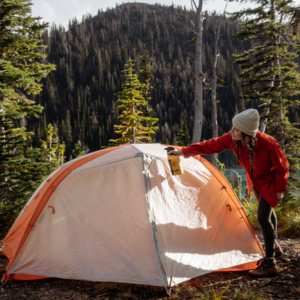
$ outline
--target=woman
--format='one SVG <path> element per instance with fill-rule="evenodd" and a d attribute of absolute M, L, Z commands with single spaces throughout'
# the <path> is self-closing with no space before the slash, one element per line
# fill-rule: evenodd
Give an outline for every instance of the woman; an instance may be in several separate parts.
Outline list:
<path fill-rule="evenodd" d="M 289 164 L 285 155 L 279 144 L 275 139 L 268 135 L 258 131 L 259 121 L 259 115 L 257 110 L 253 109 L 248 109 L 237 115 L 232 120 L 233 126 L 231 131 L 218 138 L 213 139 L 185 147 L 181 150 L 175 150 L 168 152 L 168 155 L 173 154 L 179 156 L 183 155 L 186 159 L 191 156 L 219 153 L 230 148 L 234 151 L 237 163 L 243 166 L 246 172 L 246 178 L 249 195 L 254 188 L 255 195 L 259 202 L 258 207 L 258 220 L 262 228 L 265 243 L 266 253 L 265 257 L 259 261 L 261 263 L 258 268 L 249 272 L 249 275 L 255 277 L 268 277 L 277 275 L 276 264 L 274 257 L 278 257 L 282 255 L 282 251 L 279 245 L 276 241 L 277 235 L 277 220 L 274 208 L 279 204 L 283 197 L 283 193 L 287 187 L 289 172 Z"/>

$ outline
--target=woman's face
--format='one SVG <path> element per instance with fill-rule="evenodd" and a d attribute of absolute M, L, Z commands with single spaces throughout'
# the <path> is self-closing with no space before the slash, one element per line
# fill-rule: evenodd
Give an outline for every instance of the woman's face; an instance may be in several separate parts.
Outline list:
<path fill-rule="evenodd" d="M 242 140 L 242 131 L 240 130 L 233 124 L 231 131 L 232 136 L 232 140 L 239 141 L 237 140 Z"/>

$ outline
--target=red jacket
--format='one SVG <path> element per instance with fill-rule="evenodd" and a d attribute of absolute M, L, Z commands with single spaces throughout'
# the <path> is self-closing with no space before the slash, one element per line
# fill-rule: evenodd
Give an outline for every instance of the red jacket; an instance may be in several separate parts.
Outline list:
<path fill-rule="evenodd" d="M 272 137 L 264 133 L 257 132 L 256 149 L 253 160 L 253 177 L 251 177 L 249 158 L 249 150 L 241 144 L 239 147 L 239 155 L 240 163 L 244 168 L 246 172 L 246 178 L 248 190 L 248 194 L 250 194 L 254 186 L 256 189 L 262 196 L 272 207 L 276 207 L 278 203 L 276 192 L 284 192 L 287 187 L 289 172 L 289 164 L 285 155 L 279 143 Z M 185 158 L 192 156 L 219 153 L 231 148 L 236 156 L 235 141 L 232 140 L 230 131 L 220 137 L 192 145 L 182 148 L 182 151 Z"/>

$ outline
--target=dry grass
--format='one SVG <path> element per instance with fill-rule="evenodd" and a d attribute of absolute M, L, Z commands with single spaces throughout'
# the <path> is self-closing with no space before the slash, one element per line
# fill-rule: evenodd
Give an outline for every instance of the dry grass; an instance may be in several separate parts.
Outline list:
<path fill-rule="evenodd" d="M 260 291 L 252 289 L 251 288 L 247 286 L 244 286 L 240 288 L 234 290 L 233 298 L 231 299 L 248 300 L 265 300 L 267 299 Z"/>
<path fill-rule="evenodd" d="M 291 211 L 286 214 L 287 215 L 282 216 L 282 226 L 279 230 L 280 233 L 294 237 L 300 237 L 300 215 L 297 209 L 296 211 Z"/>
<path fill-rule="evenodd" d="M 227 286 L 211 287 L 207 287 L 205 288 L 192 286 L 187 282 L 177 287 L 174 287 L 168 296 L 162 288 L 150 287 L 143 286 L 138 287 L 135 285 L 109 284 L 105 287 L 103 286 L 97 298 L 105 300 L 112 299 L 116 300 L 135 299 L 164 300 L 220 300 L 224 299 L 257 300 L 266 300 L 259 291 L 251 289 L 249 286 L 240 286 L 240 288 L 234 289 L 230 289 L 230 282 Z"/>

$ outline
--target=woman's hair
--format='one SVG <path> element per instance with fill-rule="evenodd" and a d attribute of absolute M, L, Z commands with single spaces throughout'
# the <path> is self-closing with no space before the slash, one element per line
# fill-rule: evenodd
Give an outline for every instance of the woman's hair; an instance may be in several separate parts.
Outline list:
<path fill-rule="evenodd" d="M 237 141 L 236 142 L 236 154 L 237 152 L 236 158 L 236 162 L 238 165 L 240 164 L 239 159 L 239 146 L 241 142 L 245 147 L 249 149 L 249 160 L 251 168 L 251 175 L 253 178 L 253 159 L 255 150 L 256 136 L 252 136 L 248 135 L 243 132 L 242 133 L 242 139 Z M 248 145 L 246 142 L 246 137 L 249 137 L 250 139 Z"/>

